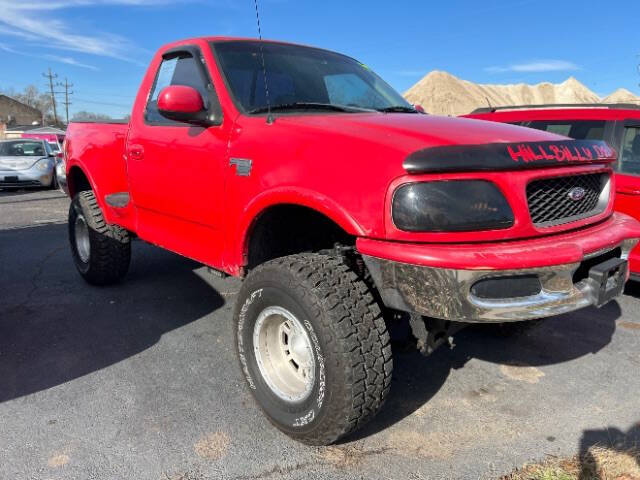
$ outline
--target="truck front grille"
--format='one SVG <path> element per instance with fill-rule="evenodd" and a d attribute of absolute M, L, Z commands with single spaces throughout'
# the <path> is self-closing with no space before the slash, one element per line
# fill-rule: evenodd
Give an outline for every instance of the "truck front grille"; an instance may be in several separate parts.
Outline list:
<path fill-rule="evenodd" d="M 536 180 L 527 185 L 526 193 L 530 215 L 535 226 L 544 227 L 571 222 L 599 214 L 605 210 L 608 202 L 608 196 L 602 195 L 609 182 L 609 173 L 597 173 L 558 177 Z"/>

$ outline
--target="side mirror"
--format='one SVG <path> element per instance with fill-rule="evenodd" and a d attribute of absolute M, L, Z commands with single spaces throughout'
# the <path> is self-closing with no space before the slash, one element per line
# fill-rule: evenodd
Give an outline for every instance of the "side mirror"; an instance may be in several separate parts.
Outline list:
<path fill-rule="evenodd" d="M 157 105 L 159 113 L 165 117 L 171 120 L 205 126 L 210 124 L 202 97 L 198 91 L 192 87 L 180 85 L 173 85 L 163 89 L 158 96 Z"/>
<path fill-rule="evenodd" d="M 425 114 L 426 112 L 422 106 L 418 104 L 414 104 L 413 106 L 415 110 L 422 114 Z"/>

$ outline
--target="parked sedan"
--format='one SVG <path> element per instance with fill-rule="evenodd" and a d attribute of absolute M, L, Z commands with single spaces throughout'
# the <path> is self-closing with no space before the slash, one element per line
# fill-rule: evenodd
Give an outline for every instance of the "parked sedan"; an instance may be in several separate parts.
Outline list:
<path fill-rule="evenodd" d="M 55 159 L 54 154 L 48 142 L 44 140 L 22 139 L 0 141 L 0 188 L 50 187 L 55 188 Z"/>

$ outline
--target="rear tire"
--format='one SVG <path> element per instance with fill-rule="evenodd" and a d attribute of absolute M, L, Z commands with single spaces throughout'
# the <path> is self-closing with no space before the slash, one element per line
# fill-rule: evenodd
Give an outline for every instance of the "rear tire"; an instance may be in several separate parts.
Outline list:
<path fill-rule="evenodd" d="M 269 261 L 253 270 L 245 280 L 239 294 L 234 315 L 234 325 L 237 351 L 242 369 L 253 396 L 270 421 L 283 432 L 300 442 L 316 445 L 328 445 L 359 428 L 375 415 L 382 406 L 389 391 L 393 366 L 389 335 L 379 307 L 367 287 L 339 258 L 318 254 L 298 254 Z"/>
<path fill-rule="evenodd" d="M 128 271 L 131 255 L 131 245 L 129 233 L 119 226 L 107 224 L 93 192 L 89 191 L 81 191 L 74 197 L 69 210 L 69 238 L 74 261 L 79 272 L 88 283 L 96 285 L 106 285 L 118 282 Z"/>

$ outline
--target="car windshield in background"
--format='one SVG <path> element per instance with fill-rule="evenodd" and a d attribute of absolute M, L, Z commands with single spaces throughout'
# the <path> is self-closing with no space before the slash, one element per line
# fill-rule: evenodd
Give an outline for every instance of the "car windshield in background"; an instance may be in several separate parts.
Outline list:
<path fill-rule="evenodd" d="M 238 106 L 248 113 L 259 113 L 267 110 L 266 92 L 264 80 L 266 74 L 269 99 L 273 111 L 294 110 L 311 110 L 349 112 L 372 110 L 395 112 L 416 112 L 404 98 L 366 66 L 346 56 L 315 48 L 267 42 L 262 44 L 264 56 L 264 71 L 262 62 L 260 42 L 247 41 L 229 41 L 212 44 L 229 87 Z"/>
<path fill-rule="evenodd" d="M 52 151 L 56 153 L 60 152 L 60 148 L 58 144 L 57 143 L 53 143 L 49 142 L 49 145 Z"/>
<path fill-rule="evenodd" d="M 18 140 L 20 141 L 12 141 L 0 143 L 0 156 L 44 156 L 47 154 L 42 142 Z"/>
<path fill-rule="evenodd" d="M 545 131 L 569 137 L 575 139 L 582 140 L 586 139 L 593 140 L 602 140 L 604 136 L 605 121 L 593 120 L 566 120 L 556 121 L 537 120 L 533 121 L 527 121 L 519 122 L 518 125 Z"/>

